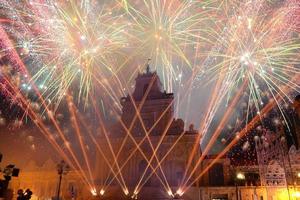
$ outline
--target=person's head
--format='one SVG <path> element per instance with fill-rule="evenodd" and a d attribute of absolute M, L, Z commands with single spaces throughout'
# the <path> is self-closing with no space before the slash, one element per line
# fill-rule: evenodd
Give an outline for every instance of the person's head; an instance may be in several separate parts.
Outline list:
<path fill-rule="evenodd" d="M 20 188 L 17 192 L 18 195 L 23 195 L 23 190 L 21 189 Z"/>

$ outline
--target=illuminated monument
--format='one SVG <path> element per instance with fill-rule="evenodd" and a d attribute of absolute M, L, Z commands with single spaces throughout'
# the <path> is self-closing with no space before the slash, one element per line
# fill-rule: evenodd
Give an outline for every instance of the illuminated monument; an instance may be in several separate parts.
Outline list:
<path fill-rule="evenodd" d="M 137 198 L 146 199 L 159 199 L 171 197 L 166 190 L 171 189 L 174 194 L 182 179 L 187 161 L 192 149 L 197 133 L 191 125 L 188 131 L 184 131 L 184 122 L 180 119 L 174 119 L 174 98 L 173 93 L 168 93 L 164 91 L 161 83 L 159 77 L 156 72 L 151 72 L 148 64 L 146 72 L 138 74 L 135 87 L 133 93 L 121 98 L 122 111 L 121 120 L 124 124 L 118 123 L 111 128 L 110 134 L 114 139 L 111 146 L 116 147 L 115 151 L 116 153 L 127 135 L 128 138 L 118 159 L 121 166 L 130 156 L 130 159 L 121 171 L 129 190 L 134 192 L 138 190 Z M 98 154 L 97 165 L 99 168 L 99 174 L 103 175 L 98 177 L 99 182 L 107 177 L 109 170 L 102 157 Z M 118 191 L 114 191 L 114 185 L 117 190 L 119 187 L 115 179 L 110 188 L 113 192 L 109 195 L 115 195 L 119 194 L 123 195 L 124 191 Z M 146 159 L 150 160 L 152 156 L 151 164 L 157 173 L 152 173 L 153 169 L 150 168 Z M 136 149 L 136 144 L 140 144 L 140 151 Z M 200 145 L 199 147 L 196 158 L 200 155 Z M 161 166 L 157 168 L 158 164 L 157 159 L 161 162 Z M 142 187 L 136 187 L 139 182 Z M 154 150 L 157 158 L 153 157 Z M 131 135 L 130 136 L 125 132 L 129 131 Z M 105 147 L 105 142 L 100 144 Z M 110 153 L 106 151 L 106 156 Z M 105 173 L 100 171 L 104 169 Z"/>
<path fill-rule="evenodd" d="M 140 73 L 136 79 L 136 85 L 133 94 L 126 97 L 121 98 L 121 104 L 123 108 L 122 113 L 122 120 L 128 128 L 131 126 L 133 121 L 135 121 L 132 128 L 131 133 L 135 136 L 144 136 L 145 132 L 142 127 L 140 120 L 133 120 L 136 115 L 136 109 L 134 105 L 135 104 L 138 108 L 141 104 L 140 112 L 141 118 L 144 124 L 147 131 L 151 130 L 150 135 L 155 136 L 162 135 L 166 129 L 170 135 L 171 134 L 175 135 L 183 133 L 184 124 L 182 120 L 178 120 L 173 122 L 171 121 L 173 118 L 173 102 L 174 100 L 173 93 L 167 93 L 163 89 L 159 78 L 156 72 L 151 72 L 149 65 L 147 68 L 146 73 L 141 74 Z M 172 122 L 171 129 L 166 126 Z M 177 127 L 175 128 L 175 124 Z"/>
<path fill-rule="evenodd" d="M 139 74 L 136 80 L 135 90 L 134 90 L 133 94 L 126 97 L 121 98 L 121 104 L 123 108 L 122 113 L 122 120 L 125 124 L 128 129 L 132 126 L 131 133 L 135 136 L 145 136 L 145 131 L 142 126 L 141 120 L 137 119 L 136 115 L 136 111 L 141 107 L 139 111 L 142 120 L 145 127 L 146 131 L 150 131 L 150 136 L 159 136 L 163 135 L 166 130 L 166 135 L 179 135 L 183 133 L 184 129 L 184 124 L 183 120 L 179 119 L 177 120 L 173 119 L 174 111 L 174 98 L 173 93 L 168 93 L 162 89 L 162 85 L 158 76 L 155 72 L 151 72 L 149 65 L 148 65 L 145 73 Z"/>

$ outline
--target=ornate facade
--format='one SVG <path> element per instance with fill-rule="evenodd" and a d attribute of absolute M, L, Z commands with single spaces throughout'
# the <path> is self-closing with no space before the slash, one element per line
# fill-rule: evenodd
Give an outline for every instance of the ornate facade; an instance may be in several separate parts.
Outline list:
<path fill-rule="evenodd" d="M 270 132 L 266 132 L 262 137 L 256 139 L 256 149 L 258 161 L 259 171 L 261 183 L 264 186 L 284 186 L 288 184 L 292 184 L 293 182 L 290 159 L 287 155 L 288 154 L 288 150 L 285 138 L 282 134 L 274 134 Z"/>

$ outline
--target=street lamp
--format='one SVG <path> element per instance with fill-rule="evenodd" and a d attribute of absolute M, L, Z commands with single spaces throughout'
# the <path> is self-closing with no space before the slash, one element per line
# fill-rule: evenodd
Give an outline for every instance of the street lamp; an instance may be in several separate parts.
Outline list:
<path fill-rule="evenodd" d="M 57 196 L 57 200 L 59 200 L 60 192 L 62 177 L 62 176 L 67 174 L 70 170 L 70 168 L 68 164 L 63 160 L 61 162 L 57 164 L 57 170 L 59 177 L 58 187 Z"/>
<path fill-rule="evenodd" d="M 237 181 L 235 181 L 236 191 L 236 199 L 239 200 L 240 198 L 238 187 L 238 181 L 246 180 L 245 179 L 245 175 L 243 173 L 239 172 L 236 174 L 235 180 Z"/>

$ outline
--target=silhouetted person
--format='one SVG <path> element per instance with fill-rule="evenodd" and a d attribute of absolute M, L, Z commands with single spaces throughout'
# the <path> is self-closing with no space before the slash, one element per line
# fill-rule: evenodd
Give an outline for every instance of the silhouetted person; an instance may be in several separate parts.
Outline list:
<path fill-rule="evenodd" d="M 31 190 L 30 189 L 26 189 L 24 193 L 22 189 L 19 189 L 17 193 L 18 195 L 17 200 L 27 200 L 31 199 L 32 194 L 33 194 Z"/>

